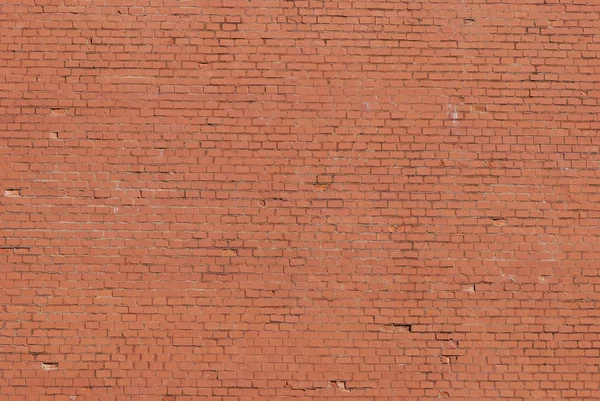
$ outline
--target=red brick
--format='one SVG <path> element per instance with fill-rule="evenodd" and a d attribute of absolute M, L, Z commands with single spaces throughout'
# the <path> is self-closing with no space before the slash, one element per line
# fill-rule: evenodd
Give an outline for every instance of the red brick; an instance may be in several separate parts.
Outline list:
<path fill-rule="evenodd" d="M 146 1 L 132 6 L 119 1 L 49 0 L 3 4 L 0 22 L 0 131 L 0 399 L 10 401 L 146 401 L 330 399 L 390 400 L 527 400 L 531 399 L 598 400 L 599 327 L 595 308 L 598 298 L 600 143 L 597 19 L 600 5 L 584 1 L 464 2 L 355 1 L 335 2 L 226 0 L 222 2 Z"/>

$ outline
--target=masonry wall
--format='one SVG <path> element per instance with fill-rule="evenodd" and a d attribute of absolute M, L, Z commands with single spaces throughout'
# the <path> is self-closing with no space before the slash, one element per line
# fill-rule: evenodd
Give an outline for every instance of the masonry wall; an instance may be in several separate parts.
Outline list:
<path fill-rule="evenodd" d="M 75 401 L 438 400 L 600 400 L 600 193 L 600 2 L 576 0 L 475 1 L 89 0 L 4 0 L 0 10 L 0 397 L 7 401 Z"/>

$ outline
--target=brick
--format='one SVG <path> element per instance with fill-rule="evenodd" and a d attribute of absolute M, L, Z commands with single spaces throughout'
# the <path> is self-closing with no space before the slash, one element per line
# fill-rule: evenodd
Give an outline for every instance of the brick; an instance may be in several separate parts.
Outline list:
<path fill-rule="evenodd" d="M 147 401 L 328 399 L 393 400 L 527 400 L 531 399 L 598 400 L 599 326 L 597 322 L 600 148 L 597 2 L 589 1 L 349 1 L 335 2 L 227 0 L 223 2 L 143 1 L 133 7 L 120 1 L 49 0 L 3 4 L 0 22 L 0 127 L 0 369 L 0 399 L 10 401 Z"/>

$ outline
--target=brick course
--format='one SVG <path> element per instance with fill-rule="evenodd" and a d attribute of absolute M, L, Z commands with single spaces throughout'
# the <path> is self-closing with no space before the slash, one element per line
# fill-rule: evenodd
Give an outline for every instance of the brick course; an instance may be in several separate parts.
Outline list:
<path fill-rule="evenodd" d="M 438 400 L 600 400 L 600 194 L 600 2 L 577 0 L 323 1 L 242 0 L 4 0 L 0 12 L 0 399 L 8 401 L 75 401 Z"/>

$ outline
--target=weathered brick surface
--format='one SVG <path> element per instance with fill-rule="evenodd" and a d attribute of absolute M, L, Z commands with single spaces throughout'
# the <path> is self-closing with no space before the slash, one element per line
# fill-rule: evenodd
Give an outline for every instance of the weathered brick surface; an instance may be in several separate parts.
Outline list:
<path fill-rule="evenodd" d="M 600 194 L 600 2 L 593 0 L 307 1 L 245 0 L 3 0 L 0 12 L 0 399 L 8 401 L 76 401 L 437 400 L 600 400 L 600 363 Z"/>

